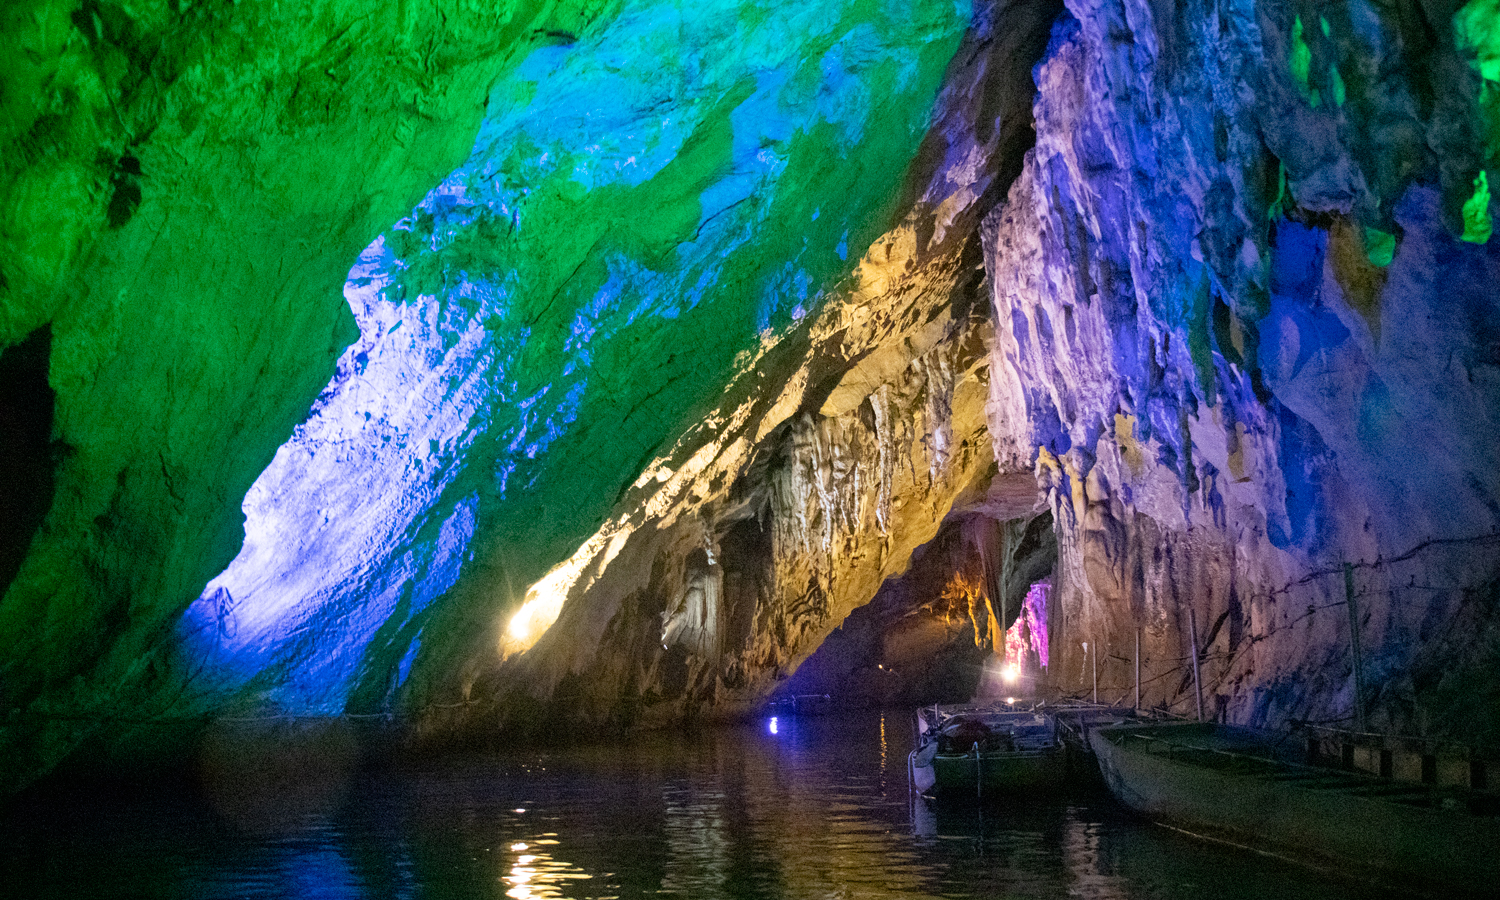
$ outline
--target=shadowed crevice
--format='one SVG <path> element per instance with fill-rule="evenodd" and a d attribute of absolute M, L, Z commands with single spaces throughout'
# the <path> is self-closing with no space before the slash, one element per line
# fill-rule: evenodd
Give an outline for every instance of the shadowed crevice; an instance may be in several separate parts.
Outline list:
<path fill-rule="evenodd" d="M 51 437 L 56 397 L 47 380 L 52 335 L 49 324 L 34 331 L 23 341 L 0 352 L 0 597 L 6 592 L 18 572 L 35 534 L 51 505 L 55 482 Z"/>

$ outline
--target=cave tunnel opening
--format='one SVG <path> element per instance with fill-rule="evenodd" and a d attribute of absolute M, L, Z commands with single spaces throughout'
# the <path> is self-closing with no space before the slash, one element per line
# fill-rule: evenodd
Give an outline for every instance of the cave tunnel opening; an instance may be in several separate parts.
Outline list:
<path fill-rule="evenodd" d="M 55 483 L 56 455 L 51 441 L 56 397 L 47 380 L 52 339 L 50 324 L 33 330 L 24 340 L 0 351 L 0 597 L 4 596 L 19 571 L 35 535 L 51 506 Z"/>
<path fill-rule="evenodd" d="M 976 514 L 951 515 L 931 541 L 915 550 L 905 574 L 887 580 L 869 603 L 854 610 L 778 690 L 776 699 L 828 695 L 840 707 L 919 705 L 934 702 L 956 702 L 1017 692 L 1022 687 L 1003 677 L 1003 666 L 1012 661 L 1030 691 L 1045 683 L 1051 598 L 1050 586 L 1058 554 L 1050 511 L 1007 521 Z"/>

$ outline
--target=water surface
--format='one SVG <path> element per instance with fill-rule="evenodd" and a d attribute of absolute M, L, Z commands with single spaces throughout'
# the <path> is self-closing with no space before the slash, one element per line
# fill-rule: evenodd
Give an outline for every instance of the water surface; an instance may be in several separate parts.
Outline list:
<path fill-rule="evenodd" d="M 617 746 L 446 758 L 417 769 L 351 774 L 310 759 L 295 762 L 296 780 L 260 765 L 252 753 L 225 752 L 209 767 L 201 794 L 164 790 L 124 799 L 78 797 L 12 812 L 0 826 L 0 868 L 10 897 L 353 898 L 765 898 L 1100 898 L 1106 900 L 1235 900 L 1239 898 L 1346 900 L 1376 896 L 1369 890 L 1254 854 L 1201 842 L 1134 818 L 1104 796 L 1086 791 L 1054 801 L 958 809 L 936 807 L 909 796 L 906 761 L 913 739 L 909 714 L 892 712 L 845 717 L 765 720 L 753 726 L 648 735 Z"/>

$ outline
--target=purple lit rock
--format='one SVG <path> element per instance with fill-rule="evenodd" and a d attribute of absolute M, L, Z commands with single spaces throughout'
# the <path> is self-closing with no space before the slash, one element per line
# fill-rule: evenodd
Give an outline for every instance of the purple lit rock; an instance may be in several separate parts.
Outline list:
<path fill-rule="evenodd" d="M 1007 201 L 986 223 L 998 329 L 991 428 L 997 447 L 1034 462 L 1059 524 L 1063 607 L 1078 611 L 1059 639 L 1063 672 L 1082 670 L 1085 640 L 1127 660 L 1141 631 L 1147 700 L 1194 712 L 1184 664 L 1196 620 L 1209 714 L 1282 723 L 1293 716 L 1352 721 L 1354 709 L 1343 564 L 1351 562 L 1369 680 L 1364 697 L 1381 727 L 1414 732 L 1448 717 L 1447 727 L 1477 735 L 1500 726 L 1482 697 L 1458 698 L 1443 666 L 1477 677 L 1487 636 L 1468 646 L 1432 639 L 1436 628 L 1495 634 L 1495 616 L 1469 605 L 1496 577 L 1500 481 L 1494 430 L 1500 410 L 1493 350 L 1500 252 L 1458 240 L 1438 189 L 1420 182 L 1418 172 L 1451 183 L 1404 135 L 1428 133 L 1432 148 L 1449 147 L 1456 107 L 1441 103 L 1423 119 L 1400 98 L 1427 88 L 1417 78 L 1367 81 L 1358 67 L 1371 59 L 1347 29 L 1377 34 L 1377 56 L 1400 59 L 1399 23 L 1360 5 L 1313 41 L 1313 65 L 1327 93 L 1342 66 L 1341 93 L 1310 101 L 1286 66 L 1292 9 L 1276 4 L 1235 4 L 1161 12 L 1152 4 L 1070 4 L 1078 21 L 1059 31 L 1050 58 L 1038 69 L 1037 146 Z M 1106 660 L 1101 680 L 1118 697 L 1133 690 L 1132 665 Z M 1394 263 L 1377 265 L 1368 228 L 1399 232 Z M 1385 151 L 1418 154 L 1401 178 L 1391 178 Z"/>

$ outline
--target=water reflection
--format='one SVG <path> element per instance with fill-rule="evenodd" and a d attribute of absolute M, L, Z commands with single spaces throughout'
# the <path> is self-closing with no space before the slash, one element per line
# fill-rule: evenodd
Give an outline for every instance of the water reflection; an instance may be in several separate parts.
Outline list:
<path fill-rule="evenodd" d="M 508 887 L 504 894 L 516 900 L 534 900 L 538 898 L 559 898 L 573 896 L 568 883 L 593 878 L 591 874 L 551 855 L 560 842 L 554 839 L 540 838 L 532 844 L 517 841 L 508 848 L 514 860 L 508 872 L 501 879 Z"/>
<path fill-rule="evenodd" d="M 1103 797 L 1084 794 L 1059 802 L 939 808 L 908 794 L 904 761 L 913 739 L 904 714 L 843 719 L 782 718 L 774 735 L 763 721 L 742 729 L 651 736 L 620 746 L 446 760 L 425 770 L 359 776 L 347 784 L 348 800 L 338 809 L 309 811 L 293 804 L 275 833 L 227 816 L 220 807 L 191 795 L 163 793 L 109 802 L 80 798 L 18 810 L 0 825 L 0 870 L 7 872 L 7 897 L 150 896 L 280 898 L 577 898 L 674 897 L 774 900 L 812 898 L 1097 898 L 1101 900 L 1235 900 L 1240 897 L 1349 898 L 1373 896 L 1261 858 L 1198 843 L 1133 819 Z"/>

